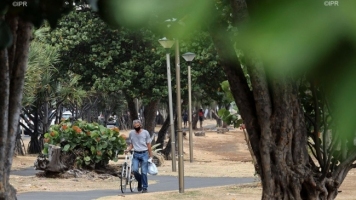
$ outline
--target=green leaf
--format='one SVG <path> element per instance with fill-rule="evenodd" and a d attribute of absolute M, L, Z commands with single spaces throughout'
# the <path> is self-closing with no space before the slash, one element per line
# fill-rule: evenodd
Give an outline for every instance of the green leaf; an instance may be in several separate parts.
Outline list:
<path fill-rule="evenodd" d="M 103 149 L 107 148 L 108 144 L 108 143 L 104 141 L 104 143 L 103 141 L 100 145 L 100 149 Z"/>
<path fill-rule="evenodd" d="M 90 150 L 91 148 L 91 153 L 94 154 L 96 153 L 96 149 L 95 146 L 91 146 Z"/>
<path fill-rule="evenodd" d="M 234 102 L 234 99 L 232 94 L 230 88 L 229 82 L 227 80 L 225 81 L 224 81 L 220 84 L 222 89 L 225 93 L 228 100 L 232 102 L 233 100 Z"/>
<path fill-rule="evenodd" d="M 218 115 L 222 118 L 225 118 L 230 115 L 230 112 L 224 108 L 223 108 L 218 111 Z"/>
<path fill-rule="evenodd" d="M 70 146 L 70 144 L 68 144 L 64 146 L 62 150 L 65 152 L 67 152 L 69 150 Z"/>
<path fill-rule="evenodd" d="M 243 122 L 243 120 L 241 119 L 240 119 L 236 120 L 236 122 L 234 124 L 235 129 L 236 128 L 240 126 Z"/>
<path fill-rule="evenodd" d="M 98 134 L 99 135 L 97 131 L 92 131 L 90 137 L 95 138 L 97 138 Z"/>
<path fill-rule="evenodd" d="M 70 147 L 71 145 L 71 149 L 75 149 L 78 145 L 78 143 L 71 143 Z M 79 142 L 79 144 L 80 144 L 80 143 Z"/>
<path fill-rule="evenodd" d="M 107 128 L 101 125 L 99 127 L 100 132 L 103 133 L 107 130 Z"/>
<path fill-rule="evenodd" d="M 44 155 L 48 155 L 48 148 L 44 148 L 42 151 L 42 152 Z"/>
<path fill-rule="evenodd" d="M 88 162 L 89 161 L 92 159 L 88 156 L 86 156 L 85 158 L 84 156 L 84 161 Z"/>

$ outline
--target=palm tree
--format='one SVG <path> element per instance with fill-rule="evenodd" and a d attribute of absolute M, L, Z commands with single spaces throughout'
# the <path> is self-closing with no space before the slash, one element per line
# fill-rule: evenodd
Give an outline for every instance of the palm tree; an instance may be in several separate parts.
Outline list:
<path fill-rule="evenodd" d="M 30 45 L 28 64 L 28 68 L 25 77 L 24 90 L 22 103 L 23 107 L 21 116 L 25 122 L 21 124 L 27 131 L 32 133 L 28 151 L 31 153 L 39 153 L 41 150 L 41 146 L 38 139 L 38 136 L 49 129 L 47 124 L 50 124 L 50 118 L 49 116 L 50 110 L 56 97 L 55 92 L 55 83 L 53 76 L 56 71 L 55 66 L 59 61 L 59 54 L 56 48 L 41 42 L 35 38 Z M 35 33 L 35 36 L 40 35 Z"/>
<path fill-rule="evenodd" d="M 59 50 L 55 47 L 47 44 L 43 42 L 43 37 L 45 37 L 49 30 L 46 26 L 37 30 L 33 32 L 34 38 L 30 45 L 28 67 L 25 78 L 25 82 L 23 98 L 22 118 L 26 123 L 20 124 L 31 133 L 31 141 L 29 145 L 29 153 L 39 153 L 42 148 L 42 144 L 38 138 L 48 131 L 49 127 L 56 116 L 57 116 L 57 123 L 61 115 L 56 114 L 60 112 L 61 105 L 67 101 L 76 102 L 81 105 L 82 99 L 86 96 L 86 92 L 76 85 L 81 76 L 69 72 L 65 75 L 66 79 L 60 79 L 55 65 L 60 62 L 60 55 Z"/>

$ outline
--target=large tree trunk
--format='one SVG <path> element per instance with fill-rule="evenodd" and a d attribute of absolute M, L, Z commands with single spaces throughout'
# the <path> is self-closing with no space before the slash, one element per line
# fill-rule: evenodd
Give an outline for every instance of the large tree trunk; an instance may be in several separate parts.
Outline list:
<path fill-rule="evenodd" d="M 217 114 L 215 111 L 211 110 L 210 113 L 211 111 L 212 118 L 216 120 L 217 127 L 222 127 L 223 125 L 222 120 Z M 226 128 L 227 126 L 227 124 L 226 126 L 224 122 L 225 127 L 222 128 Z"/>
<path fill-rule="evenodd" d="M 165 148 L 163 149 L 164 145 L 164 141 L 166 136 L 166 134 L 170 126 L 170 119 L 169 115 L 168 115 L 163 124 L 160 130 L 159 130 L 156 142 L 160 144 L 157 148 L 161 148 L 164 150 L 161 151 L 165 156 L 167 158 L 171 151 L 171 140 L 170 138 Z"/>
<path fill-rule="evenodd" d="M 155 126 L 155 121 L 158 108 L 159 100 L 151 100 L 146 106 L 145 104 L 144 115 L 144 128 L 150 133 L 151 137 L 154 132 Z"/>
<path fill-rule="evenodd" d="M 199 107 L 196 107 L 195 111 L 196 110 L 194 114 L 192 111 L 192 128 L 193 130 L 197 130 L 198 128 L 198 120 L 199 122 L 198 117 Z"/>
<path fill-rule="evenodd" d="M 236 104 L 244 121 L 251 142 L 251 146 L 257 159 L 257 163 L 261 166 L 261 159 L 259 149 L 259 143 L 261 135 L 259 125 L 257 120 L 256 111 L 253 94 L 250 89 L 247 80 L 241 67 L 241 64 L 236 54 L 235 49 L 230 40 L 231 36 L 226 30 L 226 25 L 217 20 L 216 20 L 211 27 L 210 32 L 214 45 L 215 46 L 220 59 L 220 63 L 226 75 L 230 85 L 230 89 Z M 234 14 L 233 19 L 235 24 L 239 24 L 247 19 L 248 16 L 247 7 L 245 0 L 231 0 L 230 2 Z M 259 173 L 258 169 L 255 170 Z"/>
<path fill-rule="evenodd" d="M 1 19 L 5 19 L 10 26 L 14 38 L 12 46 L 8 49 L 4 49 L 0 50 L 0 92 L 1 96 L 0 101 L 0 200 L 9 200 L 16 199 L 16 190 L 9 184 L 9 178 L 14 150 L 16 136 L 19 120 L 24 79 L 27 63 L 29 46 L 31 34 L 31 24 L 17 18 L 0 16 Z"/>
<path fill-rule="evenodd" d="M 130 118 L 129 120 L 131 123 L 128 124 L 131 124 L 132 123 L 133 120 L 138 119 L 138 111 L 137 111 L 135 103 L 133 98 L 132 98 L 128 95 L 124 93 L 125 95 L 126 100 L 128 105 L 129 113 L 130 111 Z"/>

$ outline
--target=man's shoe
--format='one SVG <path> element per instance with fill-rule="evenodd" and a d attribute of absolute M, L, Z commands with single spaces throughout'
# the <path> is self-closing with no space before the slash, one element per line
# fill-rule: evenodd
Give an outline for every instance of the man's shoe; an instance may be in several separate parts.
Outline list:
<path fill-rule="evenodd" d="M 147 193 L 148 192 L 147 189 L 143 189 L 142 192 L 143 193 Z"/>
<path fill-rule="evenodd" d="M 140 182 L 138 182 L 138 192 L 141 192 L 142 190 L 142 183 Z"/>

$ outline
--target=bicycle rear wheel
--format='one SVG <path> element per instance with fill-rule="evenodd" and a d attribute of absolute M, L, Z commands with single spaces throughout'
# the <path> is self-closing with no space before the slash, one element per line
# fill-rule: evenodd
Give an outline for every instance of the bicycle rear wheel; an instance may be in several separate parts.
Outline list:
<path fill-rule="evenodd" d="M 126 170 L 127 166 L 127 163 L 124 163 L 122 166 L 121 175 L 120 184 L 121 192 L 124 193 L 126 192 L 126 187 L 128 183 L 128 178 Z"/>
<path fill-rule="evenodd" d="M 133 174 L 131 174 L 130 177 L 130 188 L 131 192 L 137 192 L 138 190 L 137 191 L 138 186 L 138 182 L 135 178 Z"/>

